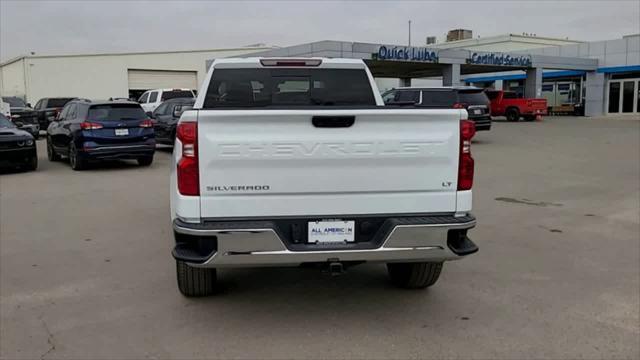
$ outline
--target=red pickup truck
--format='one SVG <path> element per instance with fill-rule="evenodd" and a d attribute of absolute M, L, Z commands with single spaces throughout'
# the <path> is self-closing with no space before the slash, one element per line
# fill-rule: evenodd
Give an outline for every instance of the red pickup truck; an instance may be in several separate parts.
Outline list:
<path fill-rule="evenodd" d="M 490 111 L 492 116 L 505 116 L 508 121 L 518 121 L 521 117 L 528 121 L 533 121 L 539 115 L 547 115 L 547 100 L 543 98 L 528 99 L 526 98 L 518 98 L 515 92 L 504 91 L 500 90 L 487 90 L 486 93 L 490 101 Z"/>

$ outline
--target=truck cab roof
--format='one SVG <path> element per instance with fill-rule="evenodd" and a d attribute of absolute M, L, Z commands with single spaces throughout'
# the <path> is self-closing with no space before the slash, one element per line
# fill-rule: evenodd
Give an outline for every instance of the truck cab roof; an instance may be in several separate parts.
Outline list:
<path fill-rule="evenodd" d="M 426 90 L 450 90 L 473 91 L 482 91 L 485 89 L 473 86 L 428 86 L 426 87 L 400 87 L 392 89 L 393 90 L 421 90 L 419 91 Z"/>
<path fill-rule="evenodd" d="M 331 58 L 315 57 L 295 57 L 290 58 L 286 57 L 250 57 L 248 58 L 224 58 L 214 60 L 212 67 L 219 68 L 252 68 L 275 67 L 299 67 L 322 68 L 333 68 L 362 69 L 366 68 L 364 62 L 360 59 Z"/>

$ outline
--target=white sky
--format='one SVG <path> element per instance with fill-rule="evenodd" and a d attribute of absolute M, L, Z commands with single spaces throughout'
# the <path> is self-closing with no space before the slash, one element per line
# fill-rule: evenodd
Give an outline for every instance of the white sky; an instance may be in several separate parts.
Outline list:
<path fill-rule="evenodd" d="M 183 1 L 130 2 L 118 1 L 29 1 L 0 0 L 0 62 L 33 51 L 39 54 L 52 54 L 200 49 L 235 47 L 258 43 L 284 46 L 321 40 L 338 40 L 405 44 L 407 40 L 407 20 L 412 19 L 412 44 L 423 44 L 426 36 L 435 34 L 440 41 L 448 30 L 461 27 L 473 30 L 475 36 L 489 36 L 507 33 L 534 33 L 540 36 L 559 37 L 580 40 L 602 40 L 619 38 L 623 35 L 640 32 L 640 0 L 622 1 L 397 1 L 235 1 L 231 2 Z"/>

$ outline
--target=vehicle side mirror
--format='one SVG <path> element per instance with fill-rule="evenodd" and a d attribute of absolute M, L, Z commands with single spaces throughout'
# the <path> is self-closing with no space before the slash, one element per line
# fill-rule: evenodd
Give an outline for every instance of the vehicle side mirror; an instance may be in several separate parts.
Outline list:
<path fill-rule="evenodd" d="M 173 117 L 175 117 L 179 118 L 182 114 L 184 112 L 183 107 L 184 106 L 178 105 L 174 107 L 173 112 Z"/>
<path fill-rule="evenodd" d="M 29 103 L 27 103 L 26 106 L 30 108 L 33 106 Z"/>
<path fill-rule="evenodd" d="M 15 122 L 15 121 L 13 122 L 16 127 L 21 128 L 24 126 L 24 123 L 20 121 Z"/>

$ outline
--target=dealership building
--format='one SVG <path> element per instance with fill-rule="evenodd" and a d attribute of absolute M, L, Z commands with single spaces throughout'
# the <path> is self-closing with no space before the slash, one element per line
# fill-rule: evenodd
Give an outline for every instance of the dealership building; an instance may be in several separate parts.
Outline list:
<path fill-rule="evenodd" d="M 171 52 L 48 56 L 34 55 L 20 57 L 0 64 L 0 92 L 4 96 L 20 96 L 32 103 L 43 97 L 62 96 L 76 96 L 88 98 L 133 97 L 148 89 L 159 88 L 188 88 L 197 89 L 203 80 L 208 66 L 215 58 L 258 56 L 283 57 L 338 57 L 364 59 L 382 90 L 396 86 L 444 85 L 451 86 L 468 84 L 513 91 L 524 97 L 546 97 L 551 110 L 560 113 L 584 113 L 587 117 L 608 114 L 640 115 L 640 33 L 612 40 L 589 42 L 511 34 L 473 39 L 469 30 L 456 30 L 462 37 L 450 37 L 448 42 L 435 43 L 431 37 L 421 46 L 340 41 L 322 41 L 280 48 L 257 46 L 229 49 Z"/>

